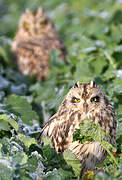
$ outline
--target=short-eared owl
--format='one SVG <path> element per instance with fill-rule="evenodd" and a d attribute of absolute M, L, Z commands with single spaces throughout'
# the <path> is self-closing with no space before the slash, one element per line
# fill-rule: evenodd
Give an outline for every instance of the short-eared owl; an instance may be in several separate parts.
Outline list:
<path fill-rule="evenodd" d="M 99 164 L 100 163 L 104 160 L 106 156 L 106 152 L 105 151 L 98 142 L 94 141 L 95 142 L 87 142 L 83 144 L 79 144 L 77 141 L 73 142 L 73 133 L 75 129 L 79 128 L 79 124 L 85 119 L 94 121 L 97 125 L 101 126 L 105 132 L 107 132 L 110 136 L 109 140 L 108 138 L 109 143 L 114 144 L 115 142 L 116 124 L 116 120 L 114 111 L 112 106 L 108 99 L 100 88 L 96 85 L 94 81 L 90 81 L 92 82 L 85 84 L 77 82 L 74 87 L 72 87 L 64 99 L 57 112 L 57 113 L 53 115 L 50 119 L 45 125 L 42 130 L 42 132 L 39 138 L 39 142 L 41 140 L 41 136 L 44 135 L 48 136 L 51 140 L 54 147 L 57 152 L 62 152 L 66 149 L 69 149 L 81 160 L 82 166 L 81 174 L 85 172 L 87 170 L 94 169 L 95 165 Z"/>
<path fill-rule="evenodd" d="M 12 51 L 19 69 L 23 74 L 28 75 L 35 75 L 37 79 L 41 79 L 46 78 L 49 72 L 49 66 L 48 62 L 49 58 L 49 55 L 52 49 L 55 49 L 59 51 L 59 55 L 64 59 L 65 59 L 66 52 L 65 48 L 58 35 L 51 20 L 50 20 L 44 12 L 42 8 L 39 8 L 38 10 L 34 12 L 30 12 L 29 10 L 26 10 L 24 14 L 21 17 L 19 23 L 18 30 L 15 36 L 14 40 L 12 44 Z"/>

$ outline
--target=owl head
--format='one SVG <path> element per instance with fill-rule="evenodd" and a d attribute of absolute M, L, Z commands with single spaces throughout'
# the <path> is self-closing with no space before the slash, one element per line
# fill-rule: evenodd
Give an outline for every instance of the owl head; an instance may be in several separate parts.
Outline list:
<path fill-rule="evenodd" d="M 73 88 L 72 87 L 64 100 L 63 104 L 68 104 L 68 107 L 65 107 L 73 111 L 78 111 L 83 115 L 87 115 L 93 111 L 99 112 L 100 110 L 101 109 L 106 108 L 106 107 L 109 102 L 107 98 L 104 94 L 102 90 L 98 87 L 94 81 L 89 82 L 91 83 L 81 83 L 77 82 Z"/>
<path fill-rule="evenodd" d="M 50 32 L 48 31 L 53 27 L 53 23 L 52 22 L 47 16 L 44 12 L 42 8 L 40 8 L 36 11 L 31 12 L 27 8 L 25 12 L 21 17 L 19 23 L 19 28 L 17 29 L 24 33 L 25 33 L 27 37 L 28 36 L 31 37 L 29 36 L 40 35 L 42 33 L 46 33 L 46 31 Z"/>

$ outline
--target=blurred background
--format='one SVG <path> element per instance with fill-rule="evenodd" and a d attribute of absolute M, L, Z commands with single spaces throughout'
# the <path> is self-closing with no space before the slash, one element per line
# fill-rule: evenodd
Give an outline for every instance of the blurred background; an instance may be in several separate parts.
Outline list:
<path fill-rule="evenodd" d="M 93 78 L 98 84 L 102 85 L 102 87 L 106 92 L 110 99 L 116 103 L 121 99 L 116 97 L 120 96 L 122 72 L 121 68 L 122 64 L 122 4 L 121 0 L 113 1 L 115 0 L 106 0 L 101 1 L 93 0 L 92 2 L 84 0 L 80 1 L 81 0 L 72 1 L 74 0 L 44 0 L 46 1 L 38 0 L 19 1 L 13 0 L 0 0 L 0 64 L 1 81 L 2 83 L 2 77 L 9 82 L 4 84 L 10 88 L 6 88 L 6 96 L 10 93 L 15 93 L 21 95 L 34 94 L 35 101 L 41 104 L 43 100 L 53 109 L 57 108 L 63 97 L 71 86 L 78 80 L 82 82 L 87 82 Z M 67 63 L 62 62 L 55 52 L 50 55 L 50 67 L 51 71 L 49 76 L 45 82 L 37 82 L 33 80 L 33 78 L 24 77 L 16 71 L 16 67 L 12 60 L 10 46 L 17 30 L 19 19 L 25 9 L 36 10 L 39 6 L 43 7 L 48 16 L 53 20 L 55 27 L 67 49 Z M 56 90 L 49 93 L 50 89 L 48 87 Z M 2 92 L 1 99 L 3 94 Z M 115 98 L 114 94 L 116 94 Z"/>
<path fill-rule="evenodd" d="M 68 90 L 78 80 L 81 82 L 88 82 L 91 80 L 95 80 L 101 87 L 112 102 L 115 108 L 118 120 L 117 139 L 118 154 L 121 150 L 120 146 L 122 139 L 121 131 L 122 119 L 121 108 L 122 110 L 122 95 L 121 97 L 122 89 L 122 0 L 101 0 L 103 1 L 94 0 L 90 1 L 86 0 L 29 0 L 22 0 L 0 0 L 0 98 L 1 108 L 0 113 L 6 112 L 5 111 L 2 105 L 6 103 L 12 106 L 12 110 L 9 106 L 9 112 L 14 112 L 16 115 L 16 106 L 20 108 L 20 109 L 31 106 L 36 115 L 34 114 L 28 119 L 24 118 L 23 122 L 28 125 L 33 125 L 33 118 L 41 126 L 48 120 L 50 116 L 54 114 Z M 25 9 L 36 10 L 39 6 L 43 7 L 48 16 L 51 18 L 55 25 L 55 27 L 67 49 L 67 53 L 66 62 L 62 61 L 56 52 L 51 53 L 50 58 L 50 73 L 48 77 L 45 81 L 36 81 L 33 77 L 25 76 L 18 72 L 11 56 L 11 44 L 17 30 L 19 19 Z M 121 169 L 114 171 L 115 167 L 114 166 L 106 167 L 108 174 L 119 178 Z M 27 99 L 28 106 L 25 102 L 24 106 L 21 98 Z M 13 93 L 16 97 L 11 96 Z M 17 103 L 13 104 L 13 102 L 19 102 Z M 21 115 L 22 111 L 19 112 Z"/>

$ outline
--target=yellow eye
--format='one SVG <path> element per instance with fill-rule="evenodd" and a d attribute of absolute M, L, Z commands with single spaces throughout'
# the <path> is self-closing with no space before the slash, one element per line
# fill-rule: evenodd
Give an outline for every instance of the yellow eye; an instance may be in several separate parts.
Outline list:
<path fill-rule="evenodd" d="M 40 25 L 44 25 L 43 26 L 47 25 L 48 21 L 49 20 L 45 19 L 40 21 Z"/>
<path fill-rule="evenodd" d="M 72 100 L 73 104 L 74 103 L 80 102 L 80 99 L 78 98 L 73 97 Z"/>
<path fill-rule="evenodd" d="M 24 22 L 24 27 L 27 31 L 28 30 L 30 25 L 29 24 L 29 23 Z"/>
<path fill-rule="evenodd" d="M 99 96 L 96 96 L 91 98 L 91 102 L 99 102 L 99 98 L 100 100 Z"/>
<path fill-rule="evenodd" d="M 95 97 L 94 99 L 95 103 L 97 100 Z"/>

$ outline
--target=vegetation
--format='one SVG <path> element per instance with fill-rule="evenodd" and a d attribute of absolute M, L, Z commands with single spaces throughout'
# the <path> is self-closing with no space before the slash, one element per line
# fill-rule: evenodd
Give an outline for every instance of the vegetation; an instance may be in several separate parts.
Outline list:
<path fill-rule="evenodd" d="M 0 3 L 0 85 L 0 169 L 0 179 L 5 180 L 11 179 L 12 180 L 33 180 L 37 179 L 50 180 L 55 179 L 59 180 L 78 179 L 80 171 L 80 163 L 71 152 L 65 151 L 63 154 L 57 155 L 50 142 L 46 137 L 44 140 L 44 144 L 38 145 L 36 141 L 43 125 L 56 111 L 63 98 L 73 84 L 78 80 L 82 82 L 89 82 L 89 80 L 95 80 L 101 87 L 112 102 L 115 108 L 118 123 L 115 149 L 116 147 L 116 152 L 110 153 L 105 162 L 98 167 L 105 169 L 104 172 L 99 172 L 95 177 L 94 173 L 89 171 L 84 177 L 84 179 L 106 180 L 110 180 L 114 179 L 119 180 L 121 179 L 122 165 L 122 155 L 121 150 L 122 136 L 121 132 L 122 122 L 122 115 L 121 111 L 122 107 L 122 68 L 122 0 L 105 0 L 101 1 L 93 0 L 91 1 L 81 0 L 47 0 L 43 1 L 37 0 L 20 1 L 12 0 L 1 0 Z M 15 65 L 13 65 L 12 57 L 10 51 L 10 46 L 13 38 L 16 31 L 19 18 L 22 13 L 27 8 L 34 10 L 40 6 L 42 6 L 53 20 L 58 31 L 68 51 L 67 62 L 62 61 L 57 52 L 52 50 L 50 57 L 50 74 L 45 82 L 37 81 L 32 77 L 26 77 L 18 72 Z M 93 136 L 86 136 L 87 132 L 85 135 L 81 134 L 81 140 L 85 141 L 87 139 L 91 140 L 95 138 L 96 134 Z M 89 130 L 84 122 L 84 130 L 89 133 Z M 109 145 L 104 144 L 107 149 L 110 150 Z M 97 134 L 102 131 L 98 129 Z M 101 140 L 102 144 L 105 141 Z"/>

